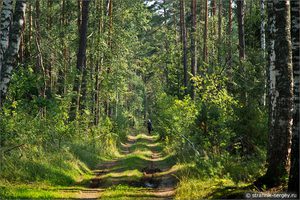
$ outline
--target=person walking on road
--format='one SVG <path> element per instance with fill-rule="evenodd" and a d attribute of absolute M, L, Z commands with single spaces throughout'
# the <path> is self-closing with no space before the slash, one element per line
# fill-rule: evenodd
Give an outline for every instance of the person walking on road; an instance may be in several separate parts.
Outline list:
<path fill-rule="evenodd" d="M 148 119 L 147 125 L 148 133 L 151 134 L 152 129 L 153 131 L 152 123 L 150 119 Z"/>

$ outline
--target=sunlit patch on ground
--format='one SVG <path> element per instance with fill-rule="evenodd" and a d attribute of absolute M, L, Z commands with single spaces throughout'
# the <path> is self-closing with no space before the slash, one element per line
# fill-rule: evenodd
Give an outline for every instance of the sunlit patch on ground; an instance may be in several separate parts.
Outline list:
<path fill-rule="evenodd" d="M 87 187 L 94 188 L 91 190 L 79 191 L 78 198 L 92 198 L 115 199 L 142 199 L 165 198 L 169 198 L 175 196 L 175 190 L 178 180 L 175 175 L 180 166 L 175 166 L 176 163 L 173 155 L 167 155 L 162 151 L 163 149 L 162 145 L 158 140 L 160 135 L 154 135 L 139 134 L 135 135 L 128 135 L 128 140 L 120 144 L 120 156 L 115 159 L 110 161 L 108 160 L 98 165 L 96 170 L 94 170 L 95 177 L 91 179 Z"/>

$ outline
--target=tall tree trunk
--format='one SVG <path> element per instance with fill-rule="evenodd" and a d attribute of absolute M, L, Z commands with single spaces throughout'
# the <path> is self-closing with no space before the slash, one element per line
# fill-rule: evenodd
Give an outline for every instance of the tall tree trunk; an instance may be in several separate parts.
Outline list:
<path fill-rule="evenodd" d="M 263 55 L 265 56 L 266 43 L 265 38 L 265 0 L 260 0 L 260 9 L 261 23 L 260 36 L 261 44 L 261 48 L 263 51 Z"/>
<path fill-rule="evenodd" d="M 244 60 L 245 58 L 245 39 L 244 22 L 244 0 L 238 0 L 237 3 L 237 11 L 238 25 L 238 29 L 239 47 L 239 58 L 240 60 Z"/>
<path fill-rule="evenodd" d="M 210 72 L 213 72 L 215 64 L 215 62 L 216 48 L 218 44 L 218 40 L 214 38 L 218 37 L 216 36 L 217 32 L 216 27 L 216 11 L 217 9 L 216 4 L 216 0 L 211 0 L 211 13 L 208 17 L 210 16 L 211 18 L 211 23 L 210 28 L 208 25 L 208 30 L 210 30 L 210 35 L 209 32 L 207 38 L 209 38 L 208 41 L 212 41 L 213 44 L 210 46 L 210 50 L 208 53 L 209 58 L 212 58 L 210 59 L 209 60 L 209 66 L 211 66 L 209 69 Z"/>
<path fill-rule="evenodd" d="M 212 16 L 215 16 L 216 14 L 216 0 L 211 0 Z"/>
<path fill-rule="evenodd" d="M 239 67 L 239 72 L 240 74 L 244 74 L 245 73 L 244 70 L 243 62 L 241 61 L 245 60 L 245 40 L 244 21 L 244 0 L 238 0 L 237 3 L 237 11 L 238 29 L 238 35 L 239 43 L 238 47 L 239 51 L 239 62 L 240 60 Z M 241 103 L 245 105 L 247 104 L 247 94 L 245 89 L 243 88 L 241 91 Z"/>
<path fill-rule="evenodd" d="M 300 44 L 299 37 L 300 9 L 300 5 L 299 1 L 295 1 L 291 0 L 291 27 L 292 49 L 293 75 L 294 81 L 294 105 L 293 122 L 292 137 L 291 160 L 291 165 L 289 178 L 288 189 L 291 192 L 297 192 L 299 199 L 299 130 L 300 132 L 299 123 L 299 107 L 300 109 L 299 100 L 299 86 L 300 78 L 299 80 L 300 70 L 300 64 L 299 53 Z"/>
<path fill-rule="evenodd" d="M 13 0 L 4 0 L 3 3 L 1 13 L 0 35 L 0 81 L 2 76 L 1 74 L 2 72 L 2 67 L 3 63 L 4 55 L 8 47 L 9 43 L 9 34 L 12 17 L 13 11 Z M 1 104 L 1 100 L 0 98 L 0 102 Z"/>
<path fill-rule="evenodd" d="M 163 16 L 164 20 L 163 25 L 163 32 L 165 36 L 164 41 L 164 51 L 166 55 L 170 55 L 169 40 L 168 42 L 167 31 L 167 22 L 168 12 L 166 8 L 167 7 L 166 0 L 163 0 Z M 166 59 L 164 63 L 164 68 L 165 82 L 166 88 L 168 91 L 171 84 L 170 83 L 169 73 L 168 64 L 170 61 Z"/>
<path fill-rule="evenodd" d="M 192 20 L 191 23 L 192 28 L 191 31 L 191 71 L 193 76 L 196 76 L 197 68 L 197 54 L 196 39 L 197 21 L 197 17 L 196 13 L 197 7 L 196 0 L 192 0 L 191 5 Z M 191 81 L 191 98 L 193 99 L 195 98 L 195 94 L 194 81 Z"/>
<path fill-rule="evenodd" d="M 228 22 L 228 66 L 229 76 L 231 76 L 232 64 L 232 44 L 230 43 L 232 43 L 231 39 L 232 41 L 232 0 L 229 0 L 229 14 L 228 19 L 229 17 Z"/>
<path fill-rule="evenodd" d="M 50 51 L 48 60 L 46 64 L 47 84 L 46 91 L 47 95 L 51 95 L 51 94 L 53 90 L 53 86 L 54 82 L 52 74 L 53 74 L 52 69 L 53 55 L 52 51 L 51 53 Z M 47 4 L 48 4 L 47 22 L 48 31 L 50 31 L 52 28 L 52 23 L 53 19 L 52 18 L 52 14 L 53 0 L 48 0 Z"/>
<path fill-rule="evenodd" d="M 39 87 L 39 93 L 40 97 L 45 98 L 46 98 L 47 82 L 47 73 L 45 68 L 44 65 L 43 57 L 41 47 L 41 37 L 40 32 L 41 34 L 40 27 L 40 2 L 41 1 L 37 0 L 35 2 L 35 26 L 36 31 L 35 38 L 35 44 L 37 49 L 36 64 L 36 72 L 41 74 L 43 75 L 42 82 L 43 80 L 43 85 Z M 46 111 L 45 107 L 41 107 L 40 109 L 41 117 L 43 117 L 46 115 Z"/>
<path fill-rule="evenodd" d="M 175 46 L 178 46 L 179 40 L 181 40 L 181 37 L 178 37 L 178 33 L 179 31 L 177 29 L 178 22 L 177 19 L 178 19 L 176 15 L 177 13 L 177 7 L 176 3 L 173 3 L 172 9 L 173 21 L 173 31 L 174 37 L 175 35 L 174 42 Z M 180 90 L 182 82 L 181 83 L 180 76 L 181 78 L 180 72 L 180 68 L 177 67 L 176 70 L 176 76 L 177 86 L 176 91 L 177 89 L 177 97 L 180 97 Z M 177 57 L 173 57 L 173 62 L 179 65 L 180 65 L 181 59 L 178 55 Z M 179 34 L 180 36 L 182 35 L 180 34 Z"/>
<path fill-rule="evenodd" d="M 17 57 L 19 49 L 22 32 L 22 28 L 25 20 L 25 18 L 26 0 L 18 0 L 16 3 L 15 9 L 13 17 L 13 21 L 10 32 L 9 33 L 9 42 L 8 47 L 4 55 L 2 63 L 2 75 L 0 81 L 0 107 L 2 104 L 4 99 L 7 92 L 9 82 L 10 82 L 12 74 L 14 67 L 17 63 Z M 4 17 L 2 14 L 0 18 Z"/>
<path fill-rule="evenodd" d="M 48 29 L 51 29 L 52 27 L 52 14 L 53 0 L 48 0 L 47 5 L 48 9 L 47 18 L 47 25 Z"/>
<path fill-rule="evenodd" d="M 79 44 L 77 56 L 77 62 L 76 66 L 77 70 L 77 77 L 76 75 L 73 91 L 77 92 L 76 93 L 75 97 L 74 97 L 72 102 L 73 106 L 71 110 L 70 116 L 71 120 L 74 120 L 79 112 L 80 108 L 82 108 L 82 99 L 81 95 L 84 95 L 85 91 L 84 92 L 83 87 L 85 87 L 83 78 L 84 79 L 86 75 L 86 65 L 85 67 L 86 61 L 86 54 L 87 34 L 88 20 L 89 4 L 90 0 L 86 0 L 82 2 L 81 10 L 82 20 L 80 26 Z"/>
<path fill-rule="evenodd" d="M 104 26 L 105 28 L 105 30 L 102 32 L 106 32 L 106 29 L 108 30 L 107 35 L 108 33 L 107 44 L 108 48 L 109 46 L 109 53 L 107 54 L 105 54 L 105 58 L 104 60 L 108 67 L 107 66 L 106 71 L 107 79 L 111 71 L 111 63 L 109 63 L 112 50 L 112 32 L 113 18 L 112 14 L 113 8 L 112 10 L 113 4 L 112 0 L 106 0 L 106 13 L 105 15 L 108 20 L 108 26 Z M 104 104 L 105 112 L 108 117 L 111 117 L 112 113 L 111 114 L 112 109 L 112 105 L 110 101 L 110 95 L 107 95 L 106 99 L 104 100 Z"/>
<path fill-rule="evenodd" d="M 265 58 L 266 45 L 265 32 L 265 0 L 260 0 L 260 11 L 261 21 L 260 36 L 261 44 L 261 48 L 263 52 L 263 57 Z M 267 84 L 265 80 L 264 83 L 264 91 L 262 99 L 264 107 L 266 105 L 267 93 Z"/>
<path fill-rule="evenodd" d="M 113 23 L 112 8 L 113 4 L 112 1 L 114 0 L 110 0 L 109 3 L 108 11 L 109 19 L 109 40 L 108 45 L 111 49 L 112 47 L 112 33 Z"/>
<path fill-rule="evenodd" d="M 25 39 L 24 49 L 25 47 L 24 52 L 25 50 L 24 55 L 25 59 L 24 59 L 25 61 L 28 57 L 29 59 L 31 55 L 32 33 L 32 26 L 33 22 L 32 13 L 32 7 L 31 3 L 28 3 L 27 10 L 28 14 L 27 15 L 27 24 L 29 24 L 25 27 L 28 29 L 24 32 L 28 34 L 26 36 L 24 39 Z"/>
<path fill-rule="evenodd" d="M 284 180 L 288 172 L 287 171 L 290 144 L 291 140 L 292 124 L 293 91 L 292 84 L 292 56 L 290 28 L 290 8 L 289 1 L 268 1 L 268 17 L 270 45 L 269 56 L 270 90 L 269 88 L 270 108 L 269 141 L 267 162 L 268 166 L 267 173 L 256 181 L 256 185 L 260 187 L 263 185 L 270 187 L 276 186 L 284 182 Z"/>
<path fill-rule="evenodd" d="M 180 0 L 180 19 L 181 37 L 183 53 L 182 60 L 184 72 L 184 82 L 183 80 L 184 86 L 184 91 L 185 95 L 187 95 L 188 81 L 187 64 L 187 36 L 186 31 L 185 14 L 185 4 L 184 0 Z"/>
<path fill-rule="evenodd" d="M 112 8 L 113 4 L 112 1 L 114 0 L 107 0 L 107 5 L 106 16 L 107 16 L 109 20 L 108 33 L 108 37 L 107 44 L 111 52 L 112 48 L 112 31 L 113 23 Z M 107 69 L 107 74 L 109 74 L 111 69 L 111 68 L 109 65 Z"/>
<path fill-rule="evenodd" d="M 203 61 L 204 63 L 208 63 L 208 51 L 207 44 L 208 24 L 208 0 L 205 0 L 205 22 L 203 36 L 204 39 L 203 44 Z"/>
<path fill-rule="evenodd" d="M 3 0 L 0 0 L 0 13 L 2 10 Z"/>
<path fill-rule="evenodd" d="M 58 85 L 58 94 L 62 96 L 65 94 L 66 90 L 66 81 L 65 77 L 67 65 L 68 56 L 67 49 L 64 38 L 61 38 L 61 42 L 62 56 L 63 63 L 58 72 L 58 81 L 57 79 Z M 66 6 L 67 0 L 62 0 L 61 3 L 61 8 L 60 25 L 60 29 L 61 33 L 65 34 L 65 27 L 67 23 L 66 14 Z"/>
<path fill-rule="evenodd" d="M 25 37 L 22 33 L 21 35 L 20 44 L 18 58 L 19 56 L 19 62 L 23 63 L 24 61 L 25 44 L 25 38 L 23 37 Z M 24 32 L 26 23 L 26 18 L 24 18 L 24 21 L 23 26 L 21 32 Z"/>
<path fill-rule="evenodd" d="M 82 0 L 77 0 L 77 19 L 78 33 L 80 34 L 81 29 L 82 17 Z"/>
<path fill-rule="evenodd" d="M 19 53 L 18 58 L 19 56 L 19 60 L 22 64 L 24 61 L 24 47 L 25 49 L 24 35 L 21 35 L 21 40 L 20 44 Z M 25 27 L 25 22 L 23 28 L 24 30 Z M 23 33 L 23 30 L 22 31 Z"/>
<path fill-rule="evenodd" d="M 95 73 L 97 74 L 95 74 L 94 99 L 94 106 L 93 110 L 94 116 L 94 125 L 98 125 L 100 117 L 100 75 L 103 63 L 103 54 L 98 47 L 97 52 L 97 57 Z M 103 10 L 103 0 L 97 0 L 97 5 L 96 5 L 98 16 L 99 14 L 99 20 L 97 25 L 98 27 L 98 35 L 99 33 L 98 40 L 98 44 L 100 41 L 100 34 L 104 33 L 103 32 L 103 18 L 104 14 Z"/>
<path fill-rule="evenodd" d="M 220 66 L 222 59 L 221 61 L 222 57 L 221 55 L 222 33 L 222 23 L 223 7 L 222 0 L 219 0 L 218 9 L 218 45 L 217 43 L 218 47 L 218 63 Z"/>

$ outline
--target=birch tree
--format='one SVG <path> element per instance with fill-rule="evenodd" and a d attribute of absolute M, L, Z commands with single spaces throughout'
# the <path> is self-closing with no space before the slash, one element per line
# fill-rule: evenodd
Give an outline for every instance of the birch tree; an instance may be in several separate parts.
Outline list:
<path fill-rule="evenodd" d="M 264 59 L 265 57 L 266 45 L 265 28 L 265 0 L 260 0 L 260 15 L 261 19 L 260 24 L 260 37 L 261 47 L 263 54 Z M 267 87 L 266 81 L 264 81 L 264 93 L 262 99 L 263 104 L 264 106 L 266 105 L 267 93 L 266 89 Z"/>
<path fill-rule="evenodd" d="M 20 0 L 16 1 L 15 9 L 13 17 L 13 22 L 11 26 L 11 30 L 9 32 L 9 42 L 3 42 L 4 46 L 3 47 L 7 46 L 7 49 L 4 54 L 3 59 L 1 62 L 2 63 L 0 85 L 0 105 L 2 105 L 4 99 L 7 92 L 9 82 L 10 82 L 12 74 L 12 72 L 15 66 L 17 61 L 17 57 L 21 40 L 22 28 L 24 23 L 25 15 L 26 4 L 26 0 Z M 6 16 L 6 19 L 9 20 L 8 13 L 9 13 L 10 5 L 5 4 L 4 6 L 3 4 L 3 15 L 1 15 L 1 18 Z M 4 20 L 3 22 L 6 24 L 9 22 Z M 5 2 L 10 3 L 10 0 Z M 6 9 L 4 11 L 4 8 L 8 8 Z M 2 39 L 1 41 L 1 46 L 2 44 Z M 2 22 L 1 25 L 2 27 Z"/>
<path fill-rule="evenodd" d="M 299 123 L 299 82 L 300 68 L 299 61 L 300 63 L 299 57 L 299 53 L 300 43 L 299 39 L 300 9 L 300 5 L 299 1 L 291 1 L 291 27 L 292 49 L 293 72 L 294 84 L 294 106 L 293 121 L 292 138 L 291 161 L 291 166 L 288 186 L 288 190 L 292 192 L 297 192 L 299 198 L 299 130 L 300 132 Z"/>
<path fill-rule="evenodd" d="M 256 181 L 256 185 L 260 186 L 265 185 L 268 187 L 272 187 L 282 183 L 288 172 L 287 168 L 288 164 L 289 154 L 292 126 L 292 108 L 293 104 L 292 77 L 292 55 L 290 31 L 290 8 L 289 1 L 268 1 L 268 5 L 269 43 L 270 48 L 269 51 L 269 97 L 270 107 L 269 142 L 267 160 L 267 173 Z"/>
<path fill-rule="evenodd" d="M 1 76 L 3 61 L 4 53 L 5 53 L 8 47 L 9 41 L 9 34 L 10 26 L 12 18 L 13 6 L 13 0 L 4 0 L 3 3 L 1 12 L 1 16 L 0 35 L 0 78 L 1 80 Z"/>

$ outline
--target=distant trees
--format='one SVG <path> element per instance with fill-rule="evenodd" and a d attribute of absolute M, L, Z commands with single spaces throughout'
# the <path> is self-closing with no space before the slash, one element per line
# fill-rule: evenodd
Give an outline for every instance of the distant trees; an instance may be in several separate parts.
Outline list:
<path fill-rule="evenodd" d="M 28 124 L 33 129 L 42 129 L 49 126 L 49 131 L 42 131 L 35 139 L 43 142 L 46 146 L 50 143 L 61 145 L 66 138 L 76 135 L 74 131 L 69 132 L 71 126 L 77 126 L 76 130 L 83 129 L 104 128 L 103 121 L 109 126 L 117 121 L 118 127 L 122 129 L 128 125 L 128 121 L 139 115 L 143 102 L 139 92 L 144 90 L 145 86 L 143 82 L 144 70 L 143 60 L 148 54 L 147 49 L 141 41 L 146 30 L 150 30 L 149 21 L 151 14 L 144 2 L 139 0 L 124 0 L 120 1 L 106 0 L 78 0 L 74 1 L 66 0 L 57 1 L 49 0 L 42 1 L 38 0 L 27 1 L 27 13 L 25 17 L 25 0 L 1 0 L 1 24 L 0 39 L 1 47 L 0 51 L 1 69 L 1 102 L 4 108 L 0 110 L 0 116 L 1 148 L 7 144 L 19 143 L 20 134 L 14 134 L 14 141 L 8 136 L 2 137 L 2 133 L 12 134 L 1 124 L 6 124 L 9 119 L 18 120 L 5 112 L 11 112 L 14 108 L 25 125 L 32 115 L 39 126 Z M 2 138 L 7 139 L 8 143 L 2 146 Z M 7 91 L 9 81 L 13 83 Z M 24 37 L 20 37 L 24 28 Z M 6 96 L 5 104 L 2 102 Z"/>

